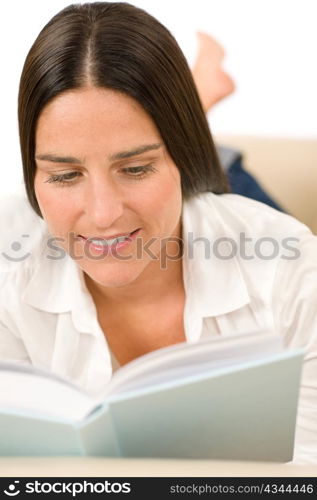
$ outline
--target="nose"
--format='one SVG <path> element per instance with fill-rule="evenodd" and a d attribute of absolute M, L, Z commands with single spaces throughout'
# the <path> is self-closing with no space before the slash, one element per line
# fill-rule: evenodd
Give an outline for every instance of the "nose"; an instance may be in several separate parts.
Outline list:
<path fill-rule="evenodd" d="M 89 218 L 89 222 L 97 229 L 106 229 L 112 226 L 118 218 L 122 216 L 124 208 L 124 203 L 123 196 L 118 186 L 108 178 L 100 178 L 92 180 L 86 194 L 86 214 Z"/>

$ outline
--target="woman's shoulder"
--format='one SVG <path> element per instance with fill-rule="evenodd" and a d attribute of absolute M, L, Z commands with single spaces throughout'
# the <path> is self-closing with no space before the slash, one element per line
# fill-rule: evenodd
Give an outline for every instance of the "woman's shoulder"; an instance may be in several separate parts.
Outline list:
<path fill-rule="evenodd" d="M 239 232 L 243 231 L 264 237 L 273 234 L 282 236 L 303 235 L 311 234 L 310 229 L 304 224 L 292 216 L 271 207 L 261 202 L 240 195 L 228 193 L 220 195 L 209 193 L 203 193 L 195 197 L 189 202 L 192 210 L 202 213 L 206 216 L 210 215 L 210 221 L 212 225 L 215 216 L 229 232 Z"/>
<path fill-rule="evenodd" d="M 0 199 L 0 218 L 1 224 L 6 224 L 4 223 L 9 222 L 8 217 L 17 219 L 32 220 L 34 221 L 38 219 L 42 220 L 35 212 L 32 208 L 28 200 L 24 185 L 22 184 L 13 189 L 5 194 L 1 194 Z"/>
<path fill-rule="evenodd" d="M 45 222 L 35 213 L 30 204 L 22 187 L 10 193 L 0 197 L 0 229 L 1 233 L 0 256 L 0 273 L 10 273 L 34 265 L 34 260 L 41 248 L 41 243 L 45 234 L 47 233 L 47 228 Z"/>

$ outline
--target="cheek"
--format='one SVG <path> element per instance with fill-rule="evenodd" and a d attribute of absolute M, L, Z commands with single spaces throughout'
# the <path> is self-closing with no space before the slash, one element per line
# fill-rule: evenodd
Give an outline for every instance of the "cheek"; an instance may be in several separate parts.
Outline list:
<path fill-rule="evenodd" d="M 74 212 L 74 206 L 70 197 L 65 193 L 54 193 L 50 186 L 48 187 L 43 187 L 39 182 L 35 182 L 34 186 L 37 200 L 43 217 L 52 233 L 57 235 L 63 232 L 63 227 L 67 231 L 68 222 L 72 219 Z"/>
<path fill-rule="evenodd" d="M 181 214 L 182 200 L 180 177 L 178 170 L 174 166 L 175 170 L 171 170 L 160 182 L 157 182 L 151 191 L 147 193 L 147 208 L 156 224 L 168 228 L 174 229 L 175 225 L 178 221 Z"/>

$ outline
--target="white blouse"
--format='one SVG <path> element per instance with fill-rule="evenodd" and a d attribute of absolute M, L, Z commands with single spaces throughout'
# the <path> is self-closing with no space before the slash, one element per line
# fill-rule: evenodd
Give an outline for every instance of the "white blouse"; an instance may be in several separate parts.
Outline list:
<path fill-rule="evenodd" d="M 183 275 L 186 298 L 184 317 L 185 334 L 188 342 L 195 342 L 201 337 L 238 334 L 265 329 L 272 330 L 283 337 L 286 345 L 306 348 L 299 404 L 294 458 L 296 463 L 317 463 L 317 239 L 308 228 L 293 218 L 258 202 L 233 194 L 217 195 L 205 193 L 183 202 L 182 227 L 185 252 L 183 260 Z M 95 305 L 86 287 L 83 272 L 67 254 L 61 260 L 48 244 L 49 234 L 45 223 L 30 207 L 23 191 L 0 200 L 1 247 L 0 252 L 0 359 L 32 364 L 68 378 L 94 394 L 101 392 L 112 376 L 112 359 L 105 335 L 98 322 Z"/>

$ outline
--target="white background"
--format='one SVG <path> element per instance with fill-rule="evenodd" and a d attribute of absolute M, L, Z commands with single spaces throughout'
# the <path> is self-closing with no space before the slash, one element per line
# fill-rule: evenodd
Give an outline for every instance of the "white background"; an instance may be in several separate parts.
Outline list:
<path fill-rule="evenodd" d="M 218 133 L 317 138 L 317 65 L 316 61 L 317 43 L 317 0 L 136 0 L 131 2 L 143 8 L 163 22 L 173 32 L 191 65 L 194 59 L 196 48 L 196 29 L 208 32 L 221 42 L 227 53 L 224 65 L 236 82 L 236 93 L 217 106 L 208 114 L 212 131 Z M 1 9 L 0 32 L 1 67 L 1 108 L 0 121 L 1 143 L 1 165 L 2 169 L 0 194 L 10 191 L 21 179 L 21 167 L 17 128 L 16 105 L 19 78 L 25 56 L 38 33 L 45 23 L 56 13 L 71 2 L 63 0 L 17 0 L 13 2 L 3 2 Z"/>

